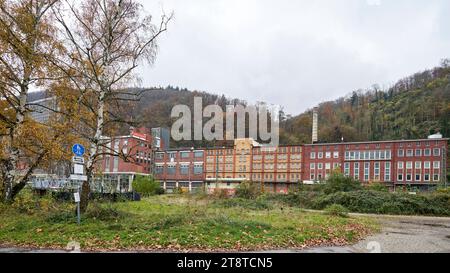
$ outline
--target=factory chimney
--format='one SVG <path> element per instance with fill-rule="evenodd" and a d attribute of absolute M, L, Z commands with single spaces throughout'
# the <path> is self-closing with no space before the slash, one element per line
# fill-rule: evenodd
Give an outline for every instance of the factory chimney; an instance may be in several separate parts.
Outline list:
<path fill-rule="evenodd" d="M 318 109 L 317 107 L 313 109 L 313 116 L 312 133 L 312 142 L 313 144 L 318 142 Z"/>

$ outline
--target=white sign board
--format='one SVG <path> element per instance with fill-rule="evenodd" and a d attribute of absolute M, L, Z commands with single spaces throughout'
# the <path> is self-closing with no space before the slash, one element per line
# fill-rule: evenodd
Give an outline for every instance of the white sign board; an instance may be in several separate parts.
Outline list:
<path fill-rule="evenodd" d="M 86 175 L 72 174 L 70 176 L 71 181 L 72 180 L 87 181 L 87 177 Z"/>
<path fill-rule="evenodd" d="M 73 155 L 72 160 L 73 163 L 84 164 L 85 162 L 83 157 L 75 156 L 74 157 Z"/>
<path fill-rule="evenodd" d="M 81 175 L 84 173 L 84 166 L 80 164 L 74 164 L 74 174 Z"/>
<path fill-rule="evenodd" d="M 74 195 L 75 202 L 78 203 L 80 202 L 80 196 L 78 192 L 75 192 Z"/>

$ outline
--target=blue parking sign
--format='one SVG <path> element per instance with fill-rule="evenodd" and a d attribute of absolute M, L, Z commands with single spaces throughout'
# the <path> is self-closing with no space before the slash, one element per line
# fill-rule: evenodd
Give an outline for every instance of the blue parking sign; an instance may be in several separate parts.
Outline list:
<path fill-rule="evenodd" d="M 80 157 L 84 155 L 85 152 L 85 148 L 80 144 L 75 144 L 74 146 L 73 144 L 72 151 L 76 156 L 80 156 Z"/>

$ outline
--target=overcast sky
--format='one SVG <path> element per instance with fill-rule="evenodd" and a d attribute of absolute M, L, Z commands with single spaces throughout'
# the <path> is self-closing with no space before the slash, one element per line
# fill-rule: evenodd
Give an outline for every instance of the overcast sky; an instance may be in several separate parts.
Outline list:
<path fill-rule="evenodd" d="M 177 86 L 244 99 L 250 102 L 263 101 L 284 106 L 288 113 L 297 114 L 323 101 L 337 98 L 360 88 L 367 88 L 377 83 L 381 86 L 388 86 L 404 76 L 438 65 L 441 59 L 450 56 L 450 0 L 338 0 L 307 0 L 141 0 L 147 10 L 157 18 L 163 9 L 168 13 L 174 10 L 175 16 L 167 31 L 159 41 L 160 49 L 154 67 L 144 66 L 139 70 L 144 86 Z"/>

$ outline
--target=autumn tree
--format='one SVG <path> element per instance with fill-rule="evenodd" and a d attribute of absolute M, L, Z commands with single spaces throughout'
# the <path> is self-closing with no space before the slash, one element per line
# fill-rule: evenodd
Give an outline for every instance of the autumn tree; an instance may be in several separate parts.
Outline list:
<path fill-rule="evenodd" d="M 62 146 L 56 144 L 65 138 L 63 128 L 55 125 L 62 125 L 54 122 L 50 129 L 49 124 L 41 124 L 30 117 L 35 108 L 28 100 L 30 89 L 35 88 L 47 89 L 58 77 L 56 70 L 47 60 L 54 59 L 64 51 L 62 46 L 55 37 L 54 19 L 51 15 L 51 9 L 56 6 L 58 1 L 54 0 L 22 0 L 18 1 L 0 0 L 0 148 L 0 183 L 1 201 L 10 203 L 14 198 L 27 183 L 35 169 L 48 163 L 51 158 L 57 158 L 61 157 Z"/>
<path fill-rule="evenodd" d="M 127 157 L 123 152 L 114 150 L 102 137 L 118 123 L 127 121 L 116 115 L 112 108 L 120 106 L 120 102 L 137 100 L 139 94 L 127 88 L 136 82 L 136 68 L 143 62 L 153 63 L 157 52 L 156 39 L 167 29 L 167 25 L 172 16 L 163 15 L 160 21 L 155 25 L 151 16 L 145 14 L 142 5 L 133 0 L 84 0 L 73 4 L 66 1 L 64 6 L 53 9 L 69 52 L 68 57 L 59 68 L 71 79 L 71 87 L 78 92 L 83 125 L 83 129 L 78 131 L 79 135 L 88 142 L 86 169 L 88 181 L 82 183 L 81 204 L 81 210 L 86 211 L 90 190 L 90 182 L 93 181 L 96 163 L 106 154 L 114 156 Z"/>

